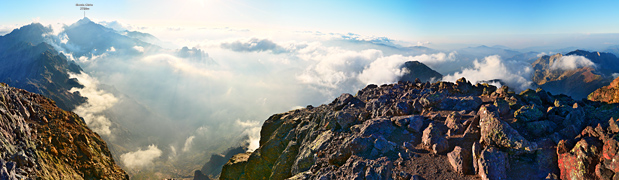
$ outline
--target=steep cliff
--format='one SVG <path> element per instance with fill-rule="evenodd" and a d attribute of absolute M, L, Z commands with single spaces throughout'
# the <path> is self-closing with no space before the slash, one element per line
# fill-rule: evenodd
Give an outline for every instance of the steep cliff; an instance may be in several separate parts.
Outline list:
<path fill-rule="evenodd" d="M 600 148 L 583 155 L 578 153 L 579 141 L 594 143 L 595 147 L 612 141 L 598 137 L 614 137 L 613 124 L 609 119 L 619 117 L 619 107 L 588 101 L 576 101 L 564 95 L 553 95 L 543 90 L 526 90 L 516 95 L 505 86 L 498 88 L 485 84 L 472 85 L 463 78 L 455 82 L 417 83 L 405 82 L 380 86 L 370 85 L 359 91 L 356 95 L 344 94 L 329 104 L 306 108 L 273 115 L 264 122 L 261 130 L 260 147 L 252 153 L 235 154 L 224 166 L 219 179 L 464 179 L 533 179 L 579 177 L 605 177 L 619 171 L 602 163 Z M 616 152 L 617 148 L 609 148 L 608 153 Z M 581 165 L 594 168 L 583 169 Z M 616 154 L 609 154 L 611 160 Z"/>
<path fill-rule="evenodd" d="M 90 130 L 82 119 L 74 113 L 62 110 L 56 106 L 55 102 L 43 96 L 8 86 L 7 84 L 0 83 L 0 179 L 34 179 L 38 178 L 47 179 L 128 179 L 128 175 L 116 164 L 106 144 L 97 134 Z"/>

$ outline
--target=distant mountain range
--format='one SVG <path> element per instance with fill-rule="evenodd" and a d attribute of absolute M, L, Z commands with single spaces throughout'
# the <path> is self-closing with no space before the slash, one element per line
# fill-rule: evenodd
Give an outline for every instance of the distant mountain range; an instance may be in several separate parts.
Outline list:
<path fill-rule="evenodd" d="M 576 50 L 564 55 L 560 54 L 556 54 L 551 56 L 546 55 L 541 57 L 532 64 L 534 72 L 532 79 L 535 83 L 544 89 L 554 94 L 564 94 L 572 97 L 576 99 L 586 98 L 591 92 L 601 87 L 609 84 L 612 80 L 612 72 L 619 72 L 618 64 L 619 60 L 617 57 L 609 53 L 597 52 L 591 52 L 580 50 Z M 560 63 L 560 58 L 572 55 L 583 56 L 595 64 L 595 66 L 586 66 L 568 70 L 559 68 L 553 68 L 554 63 Z"/>

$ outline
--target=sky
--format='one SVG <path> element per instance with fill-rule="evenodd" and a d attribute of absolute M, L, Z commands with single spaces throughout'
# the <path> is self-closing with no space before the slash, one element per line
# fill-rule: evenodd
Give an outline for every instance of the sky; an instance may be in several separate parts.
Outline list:
<path fill-rule="evenodd" d="M 101 21 L 117 21 L 138 26 L 161 27 L 227 27 L 244 29 L 304 31 L 315 31 L 333 33 L 353 33 L 371 36 L 385 37 L 407 41 L 427 41 L 435 43 L 471 43 L 508 45 L 529 39 L 555 35 L 569 36 L 619 32 L 619 13 L 616 9 L 619 5 L 619 1 L 597 1 L 593 2 L 571 1 L 427 1 L 382 1 L 354 0 L 334 1 L 329 0 L 295 1 L 269 0 L 260 1 L 242 0 L 183 0 L 179 1 L 157 0 L 146 1 L 138 0 L 130 0 L 50 1 L 23 0 L 21 1 L 3 1 L 0 9 L 0 25 L 9 26 L 20 26 L 35 21 L 50 24 L 59 22 L 70 24 L 83 17 L 83 13 L 75 3 L 89 3 L 94 5 L 85 15 L 91 19 Z"/>

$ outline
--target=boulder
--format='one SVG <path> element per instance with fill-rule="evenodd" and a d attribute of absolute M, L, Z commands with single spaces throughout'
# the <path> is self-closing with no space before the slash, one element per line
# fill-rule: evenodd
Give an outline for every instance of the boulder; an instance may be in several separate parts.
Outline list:
<path fill-rule="evenodd" d="M 421 132 L 421 127 L 422 129 L 424 119 L 426 119 L 422 116 L 416 115 L 415 116 L 411 116 L 409 119 L 409 125 L 408 123 L 407 130 L 410 132 L 417 133 Z"/>
<path fill-rule="evenodd" d="M 578 129 L 582 128 L 585 123 L 585 115 L 584 110 L 581 106 L 580 108 L 577 103 L 574 103 L 572 110 L 568 114 L 563 122 L 563 125 L 566 126 L 572 125 L 576 127 Z"/>
<path fill-rule="evenodd" d="M 461 121 L 461 115 L 455 112 L 452 112 L 452 113 L 448 115 L 446 120 L 445 121 L 445 125 L 449 128 L 448 135 L 450 136 L 464 133 L 465 127 Z"/>
<path fill-rule="evenodd" d="M 481 142 L 487 146 L 492 145 L 503 148 L 507 148 L 512 152 L 517 154 L 524 153 L 529 153 L 534 152 L 537 148 L 537 144 L 534 142 L 530 142 L 522 136 L 506 122 L 500 120 L 498 113 L 493 105 L 484 105 L 479 110 L 481 133 Z"/>
<path fill-rule="evenodd" d="M 514 111 L 514 116 L 518 121 L 519 122 L 528 122 L 537 121 L 543 117 L 544 115 L 540 110 L 533 105 L 525 105 L 527 106 L 523 106 L 515 112 Z"/>
<path fill-rule="evenodd" d="M 450 163 L 454 170 L 455 171 L 459 173 L 464 175 L 469 173 L 472 165 L 472 156 L 470 152 L 466 149 L 461 148 L 460 146 L 456 146 L 453 151 L 447 154 Z"/>
<path fill-rule="evenodd" d="M 479 173 L 482 179 L 487 180 L 503 179 L 507 179 L 507 172 L 509 161 L 506 153 L 500 151 L 496 148 L 492 147 L 488 147 L 482 151 L 480 157 L 478 161 Z"/>

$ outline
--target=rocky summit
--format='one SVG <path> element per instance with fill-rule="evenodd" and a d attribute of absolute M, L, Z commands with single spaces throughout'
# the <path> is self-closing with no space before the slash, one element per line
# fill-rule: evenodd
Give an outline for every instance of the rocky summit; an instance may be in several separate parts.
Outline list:
<path fill-rule="evenodd" d="M 473 85 L 464 78 L 454 82 L 402 82 L 386 85 L 369 85 L 355 95 L 343 94 L 329 104 L 295 110 L 273 115 L 264 122 L 260 134 L 260 147 L 253 152 L 234 155 L 223 167 L 220 179 L 560 179 L 608 179 L 619 178 L 619 127 L 616 120 L 619 115 L 619 106 L 585 100 L 576 100 L 564 95 L 553 95 L 541 89 L 531 90 L 515 93 L 505 86 L 499 88 L 486 84 Z"/>
<path fill-rule="evenodd" d="M 24 90 L 11 87 L 0 82 L 0 179 L 124 179 L 128 179 L 128 175 L 116 164 L 105 143 L 97 134 L 90 130 L 82 119 L 74 113 L 62 110 L 56 106 L 54 101 L 37 94 L 31 93 Z"/>

